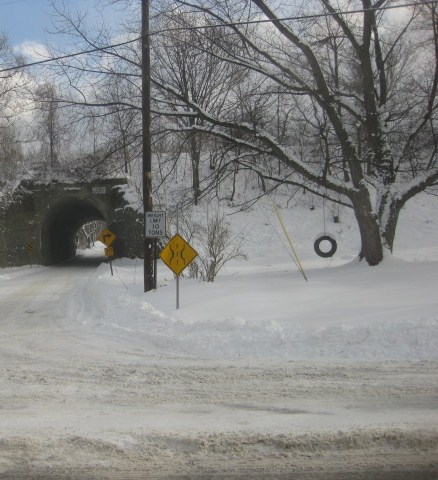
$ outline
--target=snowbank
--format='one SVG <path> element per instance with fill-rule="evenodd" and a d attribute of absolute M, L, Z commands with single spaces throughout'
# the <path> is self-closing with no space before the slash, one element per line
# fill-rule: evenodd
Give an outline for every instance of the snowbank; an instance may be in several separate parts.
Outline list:
<path fill-rule="evenodd" d="M 235 228 L 245 228 L 248 261 L 236 261 L 225 268 L 212 284 L 183 276 L 180 282 L 180 310 L 175 309 L 176 283 L 172 272 L 159 262 L 159 286 L 156 292 L 143 293 L 142 261 L 122 259 L 114 261 L 114 277 L 110 275 L 109 265 L 102 264 L 83 287 L 72 295 L 66 308 L 70 318 L 102 334 L 119 337 L 139 345 L 147 353 L 207 358 L 247 358 L 380 360 L 418 360 L 438 358 L 438 313 L 436 295 L 438 288 L 438 247 L 433 246 L 438 227 L 433 214 L 433 205 L 421 205 L 420 215 L 415 207 L 401 218 L 395 254 L 380 266 L 371 268 L 357 260 L 358 238 L 350 212 L 343 212 L 344 222 L 330 225 L 340 248 L 332 259 L 320 259 L 313 251 L 312 234 L 316 231 L 314 213 L 303 207 L 282 211 L 309 280 L 305 281 L 293 263 L 274 217 L 260 214 L 259 209 L 231 216 Z"/>

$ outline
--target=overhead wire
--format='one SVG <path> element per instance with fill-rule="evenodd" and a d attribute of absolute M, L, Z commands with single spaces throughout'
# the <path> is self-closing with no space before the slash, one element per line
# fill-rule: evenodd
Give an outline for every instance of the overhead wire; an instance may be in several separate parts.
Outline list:
<path fill-rule="evenodd" d="M 0 70 L 0 73 L 16 70 L 29 67 L 48 63 L 75 57 L 100 51 L 104 51 L 112 48 L 116 48 L 130 44 L 140 40 L 142 38 L 137 36 L 137 38 L 127 41 L 95 48 L 58 56 L 45 59 L 28 63 L 18 65 L 11 67 L 5 68 Z"/>
<path fill-rule="evenodd" d="M 176 27 L 153 31 L 150 32 L 150 35 L 154 35 L 182 30 L 196 30 L 216 28 L 227 26 L 236 26 L 269 23 L 275 23 L 285 21 L 306 20 L 326 17 L 332 17 L 338 15 L 344 15 L 362 13 L 377 11 L 382 11 L 401 8 L 420 6 L 421 5 L 434 4 L 438 3 L 438 0 L 424 0 L 426 1 L 415 2 L 399 5 L 392 5 L 342 11 L 328 12 L 317 14 L 310 14 L 286 17 L 281 17 L 273 19 L 266 19 L 250 20 L 235 22 L 225 22 L 212 25 L 186 26 Z"/>
<path fill-rule="evenodd" d="M 347 15 L 377 11 L 381 11 L 404 8 L 413 7 L 423 5 L 437 4 L 438 0 L 424 0 L 426 1 L 406 3 L 399 5 L 391 5 L 375 7 L 371 7 L 366 9 L 360 9 L 320 13 L 286 17 L 282 17 L 274 19 L 265 19 L 251 20 L 236 22 L 225 22 L 212 25 L 188 26 L 175 27 L 149 31 L 149 36 L 151 36 L 178 31 L 195 30 L 201 30 L 225 27 L 256 24 L 273 23 L 288 21 L 306 20 L 327 17 L 331 17 L 337 15 Z M 40 65 L 88 54 L 120 47 L 139 41 L 142 37 L 140 36 L 124 42 L 117 43 L 80 51 L 32 62 L 22 64 L 0 69 L 0 73 L 7 72 Z"/>
<path fill-rule="evenodd" d="M 11 5 L 24 2 L 25 1 L 27 0 L 10 0 L 12 1 L 3 2 L 5 3 L 0 3 L 0 7 Z"/>

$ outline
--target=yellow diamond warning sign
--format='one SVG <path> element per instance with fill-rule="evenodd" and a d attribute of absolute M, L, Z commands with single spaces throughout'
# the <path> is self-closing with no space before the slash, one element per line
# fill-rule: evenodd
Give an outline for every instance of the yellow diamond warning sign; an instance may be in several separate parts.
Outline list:
<path fill-rule="evenodd" d="M 160 254 L 160 257 L 167 266 L 178 276 L 194 259 L 199 254 L 177 233 L 168 243 L 164 248 Z"/>

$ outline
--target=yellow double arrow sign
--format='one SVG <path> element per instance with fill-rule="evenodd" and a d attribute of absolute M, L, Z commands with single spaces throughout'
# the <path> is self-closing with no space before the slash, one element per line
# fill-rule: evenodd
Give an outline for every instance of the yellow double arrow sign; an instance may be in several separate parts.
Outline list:
<path fill-rule="evenodd" d="M 199 254 L 187 243 L 185 239 L 178 234 L 176 234 L 168 243 L 164 248 L 160 254 L 160 257 L 167 266 L 178 276 L 194 259 Z"/>

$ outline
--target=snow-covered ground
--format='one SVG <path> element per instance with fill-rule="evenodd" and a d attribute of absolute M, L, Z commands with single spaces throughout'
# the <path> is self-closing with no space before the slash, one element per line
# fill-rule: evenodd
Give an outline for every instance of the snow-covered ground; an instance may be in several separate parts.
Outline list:
<path fill-rule="evenodd" d="M 184 277 L 180 280 L 180 309 L 175 306 L 175 277 L 160 261 L 158 290 L 143 294 L 142 261 L 122 259 L 114 262 L 114 277 L 102 259 L 103 246 L 97 246 L 69 266 L 0 269 L 0 478 L 176 478 L 243 478 L 335 478 L 337 472 L 417 472 L 411 478 L 434 478 L 438 473 L 438 274 L 438 202 L 435 196 L 421 196 L 402 212 L 394 254 L 378 267 L 371 268 L 355 260 L 359 239 L 350 211 L 341 211 L 339 224 L 327 222 L 326 228 L 337 238 L 338 250 L 331 260 L 315 256 L 312 240 L 324 229 L 320 209 L 310 210 L 304 206 L 280 209 L 309 281 L 305 281 L 293 263 L 272 207 L 265 203 L 230 217 L 234 231 L 244 231 L 247 261 L 237 260 L 223 268 L 214 284 Z M 298 476 L 309 471 L 315 476 Z"/>

